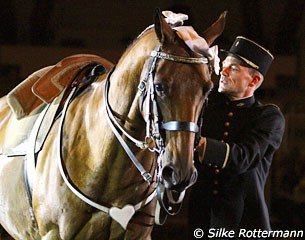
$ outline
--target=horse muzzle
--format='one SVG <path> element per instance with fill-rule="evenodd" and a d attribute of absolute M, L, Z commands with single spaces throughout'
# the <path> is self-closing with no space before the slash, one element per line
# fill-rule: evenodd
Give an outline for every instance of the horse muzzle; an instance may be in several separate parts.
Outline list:
<path fill-rule="evenodd" d="M 167 165 L 163 167 L 161 174 L 163 184 L 166 189 L 173 190 L 177 192 L 181 192 L 185 190 L 190 187 L 196 182 L 198 174 L 196 168 L 193 168 L 192 172 L 189 176 L 189 177 L 184 178 L 174 166 L 173 164 L 167 164 Z"/>

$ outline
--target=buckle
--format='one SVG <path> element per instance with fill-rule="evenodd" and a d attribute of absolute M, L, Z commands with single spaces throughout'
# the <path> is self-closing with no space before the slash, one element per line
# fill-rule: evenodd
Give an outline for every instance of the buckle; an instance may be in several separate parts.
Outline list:
<path fill-rule="evenodd" d="M 146 89 L 146 85 L 147 81 L 144 81 L 144 80 L 140 82 L 138 86 L 138 90 L 142 92 L 143 93 Z"/>
<path fill-rule="evenodd" d="M 152 176 L 149 174 L 151 173 L 145 172 L 141 174 L 145 180 L 146 181 L 150 184 L 153 182 Z"/>

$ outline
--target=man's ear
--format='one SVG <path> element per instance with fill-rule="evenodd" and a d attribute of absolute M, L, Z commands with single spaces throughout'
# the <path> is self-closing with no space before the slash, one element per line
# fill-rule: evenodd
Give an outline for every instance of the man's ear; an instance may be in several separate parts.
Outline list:
<path fill-rule="evenodd" d="M 262 78 L 259 74 L 255 73 L 252 75 L 252 80 L 249 85 L 249 86 L 253 87 L 259 84 L 262 80 Z"/>

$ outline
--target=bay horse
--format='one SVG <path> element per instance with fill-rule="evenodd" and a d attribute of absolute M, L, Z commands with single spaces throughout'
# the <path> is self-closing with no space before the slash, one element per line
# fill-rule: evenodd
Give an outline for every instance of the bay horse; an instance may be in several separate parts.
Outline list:
<path fill-rule="evenodd" d="M 208 52 L 201 54 L 194 52 L 169 24 L 163 18 L 159 10 L 155 13 L 154 26 L 140 35 L 127 49 L 110 73 L 98 75 L 93 83 L 77 95 L 72 91 L 66 100 L 61 113 L 55 120 L 38 155 L 31 196 L 29 197 L 24 179 L 24 156 L 7 156 L 2 153 L 0 157 L 0 227 L 1 239 L 5 238 L 4 231 L 15 239 L 41 239 L 45 240 L 70 239 L 149 239 L 153 228 L 156 202 L 156 185 L 159 184 L 170 191 L 181 193 L 196 181 L 197 172 L 193 164 L 193 156 L 195 137 L 199 131 L 197 124 L 207 95 L 212 86 Z M 8 123 L 12 117 L 12 113 L 4 97 L 0 101 L 0 141 L 3 141 Z M 203 34 L 209 47 L 222 32 L 225 24 L 223 15 Z M 141 142 L 136 139 L 146 139 Z"/>

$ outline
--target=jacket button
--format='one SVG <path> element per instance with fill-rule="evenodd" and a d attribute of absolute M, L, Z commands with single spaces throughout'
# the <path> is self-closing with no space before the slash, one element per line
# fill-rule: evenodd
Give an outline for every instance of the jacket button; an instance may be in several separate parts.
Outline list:
<path fill-rule="evenodd" d="M 227 131 L 223 133 L 224 138 L 225 137 L 228 137 L 229 133 L 229 131 L 228 133 Z"/>
<path fill-rule="evenodd" d="M 219 174 L 220 172 L 220 170 L 219 169 L 215 169 L 215 174 Z"/>
<path fill-rule="evenodd" d="M 233 117 L 234 113 L 233 112 L 229 112 L 228 115 L 228 117 Z"/>
<path fill-rule="evenodd" d="M 214 180 L 214 185 L 218 185 L 220 183 L 216 180 Z"/>
<path fill-rule="evenodd" d="M 225 122 L 225 127 L 229 127 L 230 126 L 230 122 Z"/>
<path fill-rule="evenodd" d="M 213 190 L 213 194 L 216 195 L 220 192 L 217 190 Z"/>

